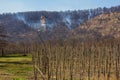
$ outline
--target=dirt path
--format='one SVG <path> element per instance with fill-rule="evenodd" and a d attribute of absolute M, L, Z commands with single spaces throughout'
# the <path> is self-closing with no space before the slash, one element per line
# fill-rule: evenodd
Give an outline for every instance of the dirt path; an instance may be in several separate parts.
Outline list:
<path fill-rule="evenodd" d="M 16 80 L 17 79 L 17 75 L 15 78 L 15 75 L 10 73 L 6 73 L 4 70 L 3 72 L 0 68 L 0 80 L 14 80 L 15 79 Z M 33 76 L 29 76 L 31 77 L 26 77 L 26 79 L 24 80 L 33 80 Z M 33 74 L 32 73 L 32 75 L 33 75 Z"/>
<path fill-rule="evenodd" d="M 10 77 L 14 76 L 12 74 L 4 72 L 5 71 L 0 70 L 0 80 L 14 80 Z"/>

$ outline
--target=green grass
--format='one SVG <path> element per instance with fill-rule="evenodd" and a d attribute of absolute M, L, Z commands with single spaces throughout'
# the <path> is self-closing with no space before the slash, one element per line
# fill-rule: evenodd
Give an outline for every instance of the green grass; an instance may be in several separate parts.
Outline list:
<path fill-rule="evenodd" d="M 33 72 L 32 65 L 31 61 L 32 61 L 31 55 L 26 56 L 22 56 L 17 54 L 18 55 L 15 55 L 11 54 L 13 55 L 8 55 L 4 57 L 0 57 L 0 79 L 1 80 L 1 78 L 4 78 L 2 80 L 7 80 L 5 79 L 4 79 L 6 76 L 6 74 L 8 78 L 9 76 L 9 80 L 26 80 L 31 77 L 32 77 Z"/>
<path fill-rule="evenodd" d="M 13 80 L 24 80 L 26 79 L 20 78 L 13 78 Z"/>

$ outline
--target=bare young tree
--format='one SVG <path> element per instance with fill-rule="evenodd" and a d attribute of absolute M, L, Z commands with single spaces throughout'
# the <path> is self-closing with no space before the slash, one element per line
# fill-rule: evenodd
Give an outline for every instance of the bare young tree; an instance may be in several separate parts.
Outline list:
<path fill-rule="evenodd" d="M 5 54 L 5 52 L 4 52 L 6 45 L 7 47 L 7 42 L 5 38 L 7 37 L 5 28 L 3 24 L 1 22 L 0 25 L 0 48 L 1 52 L 0 50 L 1 56 L 4 56 Z"/>

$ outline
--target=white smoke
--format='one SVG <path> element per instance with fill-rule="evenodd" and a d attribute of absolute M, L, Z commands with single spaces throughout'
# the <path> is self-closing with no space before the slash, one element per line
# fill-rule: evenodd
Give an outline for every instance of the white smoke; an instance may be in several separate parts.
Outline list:
<path fill-rule="evenodd" d="M 25 16 L 21 14 L 17 14 L 16 17 L 17 19 L 24 22 L 24 24 L 25 24 L 31 27 L 38 28 L 40 25 L 40 21 L 34 22 L 30 21 L 32 22 L 29 22 L 25 20 Z"/>
<path fill-rule="evenodd" d="M 90 8 L 89 10 L 88 21 L 92 16 L 92 14 Z"/>
<path fill-rule="evenodd" d="M 16 17 L 18 20 L 22 21 L 26 24 L 28 24 L 26 20 L 25 19 L 24 15 L 17 14 Z"/>
<path fill-rule="evenodd" d="M 64 16 L 63 20 L 69 29 L 71 29 L 71 19 L 70 15 L 65 15 L 67 16 Z"/>

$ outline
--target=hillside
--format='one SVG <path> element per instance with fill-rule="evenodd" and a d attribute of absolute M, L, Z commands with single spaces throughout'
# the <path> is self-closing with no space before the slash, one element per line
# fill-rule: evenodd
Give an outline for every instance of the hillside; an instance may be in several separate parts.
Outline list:
<path fill-rule="evenodd" d="M 72 38 L 78 38 L 82 39 L 83 38 L 87 39 L 90 38 L 88 39 L 93 38 L 99 39 L 102 38 L 120 38 L 120 12 L 112 12 L 110 13 L 104 13 L 100 15 L 95 17 L 95 18 L 89 20 L 85 23 L 77 28 L 71 31 L 70 36 L 71 34 Z"/>
<path fill-rule="evenodd" d="M 10 14 L 12 13 L 2 14 L 0 16 L 0 23 L 4 24 L 4 27 L 7 33 L 10 37 L 9 41 L 30 41 L 34 39 L 38 38 L 38 33 L 36 32 L 37 30 L 40 26 L 40 17 L 43 16 L 46 18 L 46 22 L 48 33 L 49 39 L 61 39 L 70 37 L 68 35 L 74 34 L 73 36 L 77 38 L 78 37 L 83 37 L 83 35 L 87 37 L 87 36 L 95 38 L 97 37 L 98 38 L 102 36 L 105 37 L 119 37 L 118 33 L 119 31 L 119 18 L 120 6 L 114 6 L 116 7 L 106 8 L 100 8 L 84 10 L 70 11 L 64 11 L 59 12 L 53 11 L 54 12 L 46 11 L 24 12 L 16 13 Z M 109 30 L 112 29 L 114 28 L 114 30 Z M 46 33 L 42 35 L 44 36 Z M 117 26 L 115 27 L 113 26 Z M 107 27 L 104 27 L 105 26 Z M 114 36 L 111 36 L 112 35 Z"/>

